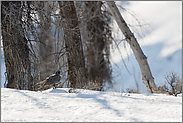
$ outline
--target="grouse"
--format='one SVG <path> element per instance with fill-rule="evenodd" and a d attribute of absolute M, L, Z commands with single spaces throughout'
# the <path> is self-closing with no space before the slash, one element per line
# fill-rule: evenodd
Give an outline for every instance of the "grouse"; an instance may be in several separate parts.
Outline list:
<path fill-rule="evenodd" d="M 48 77 L 44 80 L 36 84 L 38 86 L 36 90 L 44 90 L 49 88 L 53 85 L 55 89 L 56 87 L 56 85 L 61 79 L 60 71 L 59 70 L 57 71 L 53 74 Z"/>
<path fill-rule="evenodd" d="M 45 84 L 48 85 L 49 85 L 53 84 L 55 88 L 57 82 L 58 83 L 59 82 L 61 78 L 60 71 L 59 70 L 57 71 L 53 74 L 46 78 Z"/>

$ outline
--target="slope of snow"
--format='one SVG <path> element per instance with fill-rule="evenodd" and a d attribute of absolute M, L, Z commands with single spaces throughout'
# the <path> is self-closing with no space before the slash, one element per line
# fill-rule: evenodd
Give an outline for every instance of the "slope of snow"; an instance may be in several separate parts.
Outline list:
<path fill-rule="evenodd" d="M 164 95 L 162 94 L 154 94 L 150 95 L 142 94 L 132 94 L 128 95 L 123 93 L 105 92 L 82 90 L 78 93 L 65 93 L 69 90 L 67 88 L 50 89 L 45 91 L 39 92 L 34 92 L 22 90 L 9 89 L 5 88 L 1 88 L 1 121 L 8 122 L 63 122 L 61 121 L 68 122 L 83 122 L 81 121 L 88 122 L 86 121 L 95 122 L 105 122 L 109 121 L 128 122 L 176 122 L 182 122 L 182 95 L 178 95 L 178 97 Z"/>
<path fill-rule="evenodd" d="M 151 69 L 152 74 L 155 79 L 155 82 L 157 86 L 164 84 L 165 80 L 164 76 L 169 72 L 174 72 L 181 77 L 182 73 L 182 13 L 182 5 L 180 1 L 129 1 L 127 5 L 120 1 L 116 2 L 117 5 L 121 5 L 128 11 L 124 11 L 118 7 L 121 11 L 122 15 L 128 24 L 131 25 L 130 28 L 135 35 L 144 53 L 147 57 L 148 62 Z M 126 42 L 122 42 L 119 46 L 121 56 L 117 49 L 111 54 L 112 58 L 113 66 L 113 71 L 114 79 L 116 83 L 114 87 L 115 91 L 123 91 L 127 88 L 135 88 L 135 81 L 140 85 L 140 91 L 146 91 L 144 84 L 142 83 L 139 66 L 134 56 L 132 51 L 129 46 Z M 116 40 L 120 40 L 124 39 L 124 38 L 115 21 L 114 22 L 113 27 L 114 35 Z M 136 18 L 138 19 L 142 26 L 140 27 L 136 26 L 138 25 Z M 125 68 L 124 61 L 126 65 Z M 123 59 L 122 61 L 121 54 Z"/>

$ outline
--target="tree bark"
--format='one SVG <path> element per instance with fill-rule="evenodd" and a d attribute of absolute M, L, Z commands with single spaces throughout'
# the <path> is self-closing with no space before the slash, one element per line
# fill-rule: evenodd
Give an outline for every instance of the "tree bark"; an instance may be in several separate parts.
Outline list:
<path fill-rule="evenodd" d="M 3 48 L 4 52 L 6 69 L 8 82 L 7 87 L 10 88 L 15 88 L 25 90 L 29 89 L 29 84 L 31 80 L 31 72 L 29 56 L 29 49 L 27 39 L 26 39 L 24 34 L 24 30 L 22 26 L 23 24 L 22 17 L 22 13 L 21 2 L 9 2 L 5 1 L 7 2 L 2 2 L 2 9 L 1 7 L 2 13 L 1 15 L 2 19 L 2 30 Z"/>
<path fill-rule="evenodd" d="M 63 29 L 64 31 L 64 37 L 66 50 L 68 62 L 68 73 L 69 77 L 70 87 L 75 88 L 82 88 L 85 84 L 86 81 L 85 80 L 86 75 L 85 74 L 86 72 L 85 67 L 85 63 L 83 51 L 83 48 L 81 40 L 81 36 L 79 28 L 79 24 L 76 12 L 76 9 L 73 1 L 67 1 L 69 2 L 63 1 L 59 1 L 60 9 L 61 7 L 60 13 L 62 18 L 65 20 Z"/>
<path fill-rule="evenodd" d="M 106 20 L 104 20 L 106 16 L 102 9 L 103 2 L 101 1 L 88 1 L 90 2 L 85 2 L 86 28 L 86 40 L 87 38 L 86 45 L 87 49 L 86 53 L 87 61 L 88 77 L 88 81 L 95 82 L 93 83 L 98 83 L 101 87 L 103 86 L 105 82 L 110 82 L 111 75 L 110 72 L 111 71 L 109 65 L 110 67 L 109 57 L 109 53 L 108 53 L 110 41 L 112 41 L 106 37 L 110 37 L 110 29 Z"/>
<path fill-rule="evenodd" d="M 39 58 L 40 63 L 39 65 L 40 77 L 40 81 L 44 80 L 44 79 L 55 71 L 55 67 L 53 63 L 53 55 L 51 55 L 53 50 L 53 43 L 52 34 L 51 29 L 52 31 L 51 24 L 51 17 L 50 15 L 52 10 L 51 9 L 49 6 L 49 1 L 43 1 L 39 2 L 37 1 L 36 3 L 39 7 L 38 15 L 40 20 L 39 32 L 38 37 L 40 43 L 39 44 Z"/>
<path fill-rule="evenodd" d="M 111 12 L 117 23 L 119 27 L 126 39 L 126 40 L 129 44 L 132 50 L 139 65 L 141 73 L 143 83 L 144 83 L 147 89 L 148 93 L 152 93 L 155 92 L 156 88 L 157 88 L 155 83 L 154 80 L 153 76 L 152 76 L 150 68 L 147 61 L 147 57 L 145 56 L 138 43 L 137 40 L 134 35 L 129 28 L 126 23 L 119 11 L 115 3 L 110 1 L 111 2 L 107 2 L 107 4 Z"/>
<path fill-rule="evenodd" d="M 9 2 L 2 1 L 1 4 L 1 21 L 2 25 L 1 26 L 3 42 L 3 46 L 4 54 L 5 62 L 7 77 L 7 82 L 8 82 L 6 86 L 6 87 L 11 88 L 15 88 L 15 80 L 14 69 L 14 65 L 13 61 L 12 54 L 10 46 L 11 44 L 10 40 L 9 33 L 11 29 L 8 25 L 10 25 L 11 21 L 10 22 L 10 18 L 8 15 L 6 18 L 5 8 L 9 10 Z"/>

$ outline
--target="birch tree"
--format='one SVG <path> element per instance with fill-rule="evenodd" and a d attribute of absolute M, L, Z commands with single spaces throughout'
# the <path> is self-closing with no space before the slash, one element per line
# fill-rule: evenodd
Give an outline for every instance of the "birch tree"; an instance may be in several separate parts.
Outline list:
<path fill-rule="evenodd" d="M 130 46 L 132 50 L 139 65 L 141 73 L 143 83 L 144 83 L 146 87 L 148 92 L 151 93 L 156 92 L 157 88 L 152 75 L 151 72 L 149 65 L 147 61 L 147 57 L 144 54 L 137 41 L 137 40 L 134 35 L 129 28 L 119 11 L 117 7 L 113 1 L 109 1 L 111 2 L 107 2 L 107 4 L 110 10 L 118 25 L 124 36 L 125 36 L 126 40 Z"/>

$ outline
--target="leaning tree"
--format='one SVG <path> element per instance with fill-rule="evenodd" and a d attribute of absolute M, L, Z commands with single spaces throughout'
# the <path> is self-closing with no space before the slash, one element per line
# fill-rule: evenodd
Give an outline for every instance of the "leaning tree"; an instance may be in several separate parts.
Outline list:
<path fill-rule="evenodd" d="M 110 10 L 118 25 L 120 29 L 125 37 L 126 40 L 130 46 L 132 50 L 139 65 L 141 73 L 143 83 L 144 83 L 146 87 L 148 92 L 151 93 L 155 92 L 157 89 L 156 84 L 155 84 L 153 76 L 152 76 L 150 68 L 147 61 L 147 57 L 144 54 L 137 41 L 137 40 L 134 35 L 129 28 L 119 11 L 117 7 L 113 1 L 111 2 L 112 1 L 108 2 L 107 3 L 107 4 Z"/>

